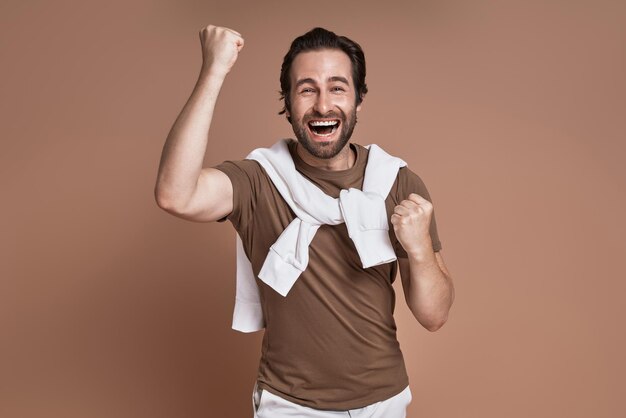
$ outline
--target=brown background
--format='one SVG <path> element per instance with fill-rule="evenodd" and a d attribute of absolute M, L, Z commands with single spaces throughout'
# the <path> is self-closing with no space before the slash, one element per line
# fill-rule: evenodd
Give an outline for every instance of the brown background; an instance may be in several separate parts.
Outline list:
<path fill-rule="evenodd" d="M 455 280 L 457 297 L 446 326 L 431 334 L 413 320 L 399 292 L 396 316 L 414 397 L 410 417 L 614 417 L 625 416 L 624 250 L 625 156 L 625 8 L 622 1 L 415 1 L 374 3 L 354 2 L 130 1 L 4 1 L 0 9 L 2 151 L 0 157 L 1 210 L 0 317 L 0 416 L 10 418 L 251 417 L 250 396 L 260 351 L 261 333 L 246 335 L 230 330 L 234 293 L 234 231 L 229 224 L 188 223 L 157 208 L 153 194 L 159 158 L 168 130 L 191 92 L 201 63 L 198 31 L 209 22 L 241 31 L 247 42 L 220 95 L 206 165 L 244 157 L 251 149 L 293 134 L 283 117 L 277 115 L 280 62 L 292 39 L 318 24 L 357 40 L 366 51 L 369 91 L 353 138 L 360 144 L 378 143 L 403 158 L 425 180 L 434 201 L 445 258 Z"/>

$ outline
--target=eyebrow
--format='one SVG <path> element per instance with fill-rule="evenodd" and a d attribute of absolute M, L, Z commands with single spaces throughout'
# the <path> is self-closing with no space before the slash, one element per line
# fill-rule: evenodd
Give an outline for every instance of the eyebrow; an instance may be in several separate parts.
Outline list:
<path fill-rule="evenodd" d="M 328 82 L 341 82 L 349 86 L 349 82 L 348 81 L 345 77 L 339 76 L 332 76 L 327 79 Z M 303 78 L 305 79 L 301 79 L 296 82 L 295 88 L 297 88 L 303 84 L 316 84 L 315 80 L 311 78 Z"/>

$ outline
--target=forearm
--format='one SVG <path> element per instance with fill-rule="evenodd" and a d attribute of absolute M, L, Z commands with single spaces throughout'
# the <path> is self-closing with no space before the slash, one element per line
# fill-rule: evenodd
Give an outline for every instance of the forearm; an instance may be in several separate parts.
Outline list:
<path fill-rule="evenodd" d="M 438 264 L 435 254 L 430 245 L 429 249 L 425 249 L 418 252 L 410 253 L 408 258 L 409 268 L 409 283 L 407 295 L 407 303 L 416 319 L 429 330 L 434 331 L 438 329 L 446 322 L 448 314 L 454 299 L 454 288 L 451 277 L 445 274 Z"/>
<path fill-rule="evenodd" d="M 207 149 L 210 127 L 215 106 L 225 75 L 203 67 L 192 93 L 172 127 L 165 142 L 161 158 L 155 191 L 156 198 L 160 205 L 178 206 L 183 205 L 190 200 L 194 192 L 202 167 L 204 157 Z"/>

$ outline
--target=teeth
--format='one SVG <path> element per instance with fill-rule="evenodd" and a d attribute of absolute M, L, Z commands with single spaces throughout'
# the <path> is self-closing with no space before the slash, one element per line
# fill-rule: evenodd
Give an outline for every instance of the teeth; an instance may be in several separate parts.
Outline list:
<path fill-rule="evenodd" d="M 335 120 L 332 121 L 311 121 L 310 124 L 312 126 L 333 126 L 339 123 Z"/>

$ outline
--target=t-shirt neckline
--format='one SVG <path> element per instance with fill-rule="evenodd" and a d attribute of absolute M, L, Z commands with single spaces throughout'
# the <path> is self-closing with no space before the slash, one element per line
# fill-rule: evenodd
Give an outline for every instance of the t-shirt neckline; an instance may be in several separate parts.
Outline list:
<path fill-rule="evenodd" d="M 318 178 L 335 179 L 353 175 L 360 172 L 363 164 L 365 164 L 366 153 L 367 149 L 356 143 L 350 143 L 350 147 L 354 150 L 356 154 L 355 161 L 352 167 L 344 170 L 327 170 L 313 166 L 305 162 L 299 155 L 296 150 L 297 145 L 297 141 L 293 139 L 289 139 L 288 148 L 297 170 L 306 175 L 310 175 Z"/>

